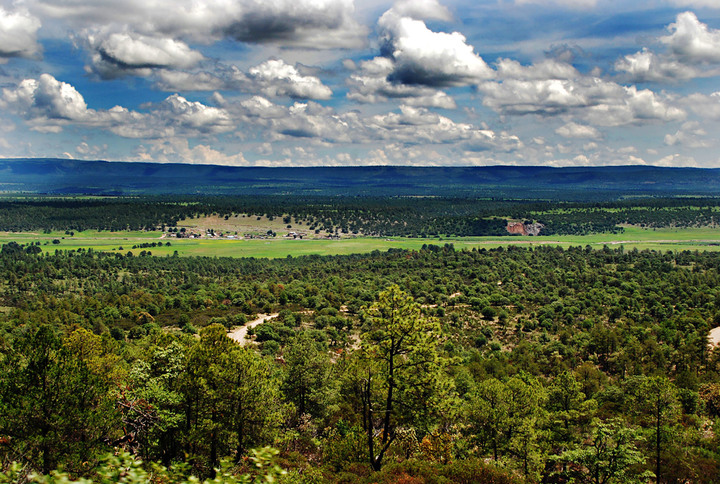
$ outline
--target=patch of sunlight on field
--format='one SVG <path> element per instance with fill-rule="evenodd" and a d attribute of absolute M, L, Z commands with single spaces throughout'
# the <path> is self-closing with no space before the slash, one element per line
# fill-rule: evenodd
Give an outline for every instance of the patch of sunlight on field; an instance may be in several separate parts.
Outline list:
<path fill-rule="evenodd" d="M 241 214 L 234 214 L 227 216 L 214 215 L 180 220 L 176 223 L 178 229 L 184 228 L 190 232 L 205 234 L 207 230 L 211 229 L 218 233 L 223 233 L 227 235 L 240 235 L 249 234 L 264 235 L 269 231 L 276 232 L 280 237 L 290 232 L 301 232 L 309 235 L 313 233 L 307 224 L 292 218 L 289 224 L 283 220 L 287 215 L 269 218 L 264 216 Z"/>

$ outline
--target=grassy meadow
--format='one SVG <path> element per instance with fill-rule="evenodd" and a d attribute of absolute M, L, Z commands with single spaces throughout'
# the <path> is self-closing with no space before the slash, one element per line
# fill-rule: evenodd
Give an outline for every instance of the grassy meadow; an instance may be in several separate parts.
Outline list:
<path fill-rule="evenodd" d="M 274 238 L 262 239 L 180 239 L 164 236 L 161 231 L 147 232 L 136 231 L 106 232 L 91 231 L 77 232 L 72 236 L 63 232 L 43 233 L 34 232 L 16 233 L 0 232 L 0 244 L 12 241 L 23 244 L 39 241 L 43 251 L 90 249 L 98 251 L 139 254 L 142 250 L 149 251 L 155 256 L 173 255 L 176 251 L 181 256 L 199 256 L 278 258 L 315 254 L 330 255 L 365 253 L 375 250 L 385 251 L 391 248 L 418 249 L 424 244 L 438 244 L 453 243 L 456 249 L 489 248 L 513 245 L 530 246 L 544 244 L 555 245 L 564 247 L 589 245 L 594 248 L 623 245 L 626 249 L 679 250 L 701 250 L 720 251 L 720 228 L 647 229 L 636 227 L 626 227 L 623 234 L 597 234 L 585 236 L 544 236 L 468 237 L 407 238 L 390 237 L 347 237 L 339 239 L 307 238 L 294 240 L 284 237 L 287 230 Z M 156 247 L 139 247 L 154 242 L 163 244 Z"/>

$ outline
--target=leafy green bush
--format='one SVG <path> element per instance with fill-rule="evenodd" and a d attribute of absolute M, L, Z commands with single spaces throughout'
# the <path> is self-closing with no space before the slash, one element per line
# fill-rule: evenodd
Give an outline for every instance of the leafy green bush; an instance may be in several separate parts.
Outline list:
<path fill-rule="evenodd" d="M 248 460 L 250 469 L 241 475 L 237 473 L 233 464 L 227 460 L 222 462 L 214 478 L 201 481 L 188 473 L 189 466 L 183 464 L 169 468 L 151 462 L 148 467 L 139 459 L 126 452 L 106 455 L 88 478 L 74 478 L 67 472 L 56 470 L 47 475 L 27 472 L 20 464 L 12 463 L 6 471 L 0 473 L 0 483 L 67 484 L 108 484 L 112 483 L 131 484 L 164 483 L 191 484 L 255 484 L 276 482 L 278 478 L 287 473 L 274 462 L 279 451 L 269 447 L 252 450 Z"/>

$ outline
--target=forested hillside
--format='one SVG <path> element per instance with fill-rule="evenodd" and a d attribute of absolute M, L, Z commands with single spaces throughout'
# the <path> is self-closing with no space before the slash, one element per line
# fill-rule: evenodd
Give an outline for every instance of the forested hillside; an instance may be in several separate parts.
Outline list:
<path fill-rule="evenodd" d="M 287 258 L 283 260 L 137 257 L 81 251 L 39 255 L 33 245 L 6 244 L 0 254 L 0 315 L 0 453 L 7 477 L 64 468 L 69 477 L 99 479 L 117 469 L 102 456 L 116 448 L 175 470 L 155 471 L 156 482 L 181 481 L 191 475 L 210 478 L 224 461 L 224 472 L 246 474 L 255 469 L 251 449 L 270 445 L 280 452 L 272 461 L 270 450 L 259 453 L 265 472 L 278 474 L 271 461 L 287 471 L 278 482 L 647 482 L 654 473 L 660 482 L 717 482 L 720 471 L 716 426 L 720 411 L 720 352 L 709 345 L 709 331 L 720 324 L 720 255 L 708 253 L 545 248 L 457 251 L 450 245 L 351 256 Z M 227 331 L 255 319 L 260 313 L 278 316 L 248 331 L 249 338 L 243 346 L 226 337 Z M 132 463 L 140 474 L 151 469 Z"/>
<path fill-rule="evenodd" d="M 563 200 L 584 201 L 608 201 L 623 196 L 665 197 L 684 196 L 720 196 L 720 169 L 676 168 L 635 165 L 631 166 L 553 167 L 539 166 L 480 166 L 474 167 L 436 166 L 244 167 L 144 162 L 118 162 L 33 158 L 0 159 L 0 192 L 18 194 L 92 195 L 121 196 L 166 195 L 251 195 L 347 197 L 377 197 L 400 196 Z"/>

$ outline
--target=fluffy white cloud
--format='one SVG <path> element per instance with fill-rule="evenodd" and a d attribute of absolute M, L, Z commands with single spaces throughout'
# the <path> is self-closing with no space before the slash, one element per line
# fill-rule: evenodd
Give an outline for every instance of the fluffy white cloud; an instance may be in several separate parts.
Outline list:
<path fill-rule="evenodd" d="M 229 113 L 223 109 L 204 105 L 203 103 L 189 101 L 180 95 L 174 94 L 156 105 L 151 105 L 148 113 L 131 111 L 119 106 L 100 113 L 101 124 L 115 134 L 126 138 L 149 139 L 159 139 L 180 136 L 198 137 L 215 135 L 233 130 L 235 126 Z"/>
<path fill-rule="evenodd" d="M 683 100 L 683 104 L 687 106 L 692 112 L 705 119 L 711 119 L 720 120 L 720 92 L 715 92 L 708 95 L 697 93 L 690 95 Z"/>
<path fill-rule="evenodd" d="M 346 82 L 351 88 L 347 98 L 364 103 L 376 103 L 396 99 L 409 106 L 422 106 L 454 109 L 456 105 L 454 99 L 437 88 L 445 87 L 471 85 L 494 76 L 494 72 L 479 55 L 475 54 L 472 46 L 466 43 L 466 38 L 459 32 L 447 33 L 431 31 L 422 19 L 430 18 L 444 20 L 451 19 L 450 13 L 435 0 L 424 0 L 420 1 L 402 0 L 382 15 L 378 22 L 381 45 L 381 56 L 361 63 L 359 70 L 355 63 L 346 63 L 346 68 L 355 71 Z"/>
<path fill-rule="evenodd" d="M 363 131 L 355 113 L 347 113 L 343 115 L 336 114 L 332 108 L 322 106 L 313 102 L 297 103 L 288 108 L 286 116 L 272 120 L 271 127 L 278 134 L 295 138 L 306 138 L 324 142 L 341 143 L 351 142 L 361 136 Z"/>
<path fill-rule="evenodd" d="M 281 60 L 269 60 L 257 66 L 250 69 L 248 76 L 251 84 L 264 95 L 273 97 L 278 96 L 288 96 L 292 98 L 315 99 L 329 99 L 333 92 L 316 77 L 301 75 L 295 67 L 287 64 Z"/>
<path fill-rule="evenodd" d="M 604 99 L 608 97 L 608 90 L 616 91 L 615 86 L 611 86 L 597 79 L 563 80 L 556 79 L 536 80 L 518 80 L 510 79 L 502 82 L 487 82 L 478 86 L 479 90 L 484 93 L 483 104 L 498 112 L 505 114 L 543 114 L 548 115 L 566 112 L 570 109 L 585 107 L 600 103 Z"/>
<path fill-rule="evenodd" d="M 353 17 L 354 7 L 353 0 L 207 0 L 200 2 L 193 0 L 134 0 L 119 2 L 115 0 L 28 0 L 37 10 L 50 17 L 63 19 L 80 28 L 95 23 L 126 26 L 130 30 L 148 36 L 161 36 L 192 39 L 202 42 L 209 42 L 229 37 L 243 42 L 256 43 L 274 43 L 287 46 L 301 46 L 314 49 L 343 47 L 348 48 L 362 46 L 365 41 L 366 29 L 358 24 Z"/>
<path fill-rule="evenodd" d="M 418 85 L 410 85 L 389 81 L 388 77 L 394 71 L 394 64 L 392 60 L 384 57 L 377 57 L 371 60 L 363 62 L 359 71 L 352 74 L 347 82 L 351 89 L 347 96 L 350 99 L 364 103 L 373 103 L 384 102 L 390 99 L 397 99 L 407 105 L 433 107 L 453 109 L 457 106 L 454 99 L 442 91 L 430 87 Z"/>
<path fill-rule="evenodd" d="M 489 81 L 479 84 L 478 89 L 485 94 L 483 104 L 503 114 L 556 114 L 565 112 L 572 108 L 590 106 L 609 96 L 608 91 L 619 87 L 591 77 L 583 77 L 572 65 L 554 60 L 545 60 L 525 67 L 518 62 L 508 59 L 500 59 L 497 63 L 497 73 L 498 81 Z"/>
<path fill-rule="evenodd" d="M 712 146 L 712 144 L 707 138 L 707 133 L 697 121 L 690 121 L 683 124 L 680 129 L 673 134 L 667 134 L 664 138 L 664 143 L 669 146 L 682 145 L 691 148 L 706 148 Z"/>
<path fill-rule="evenodd" d="M 705 24 L 699 21 L 696 15 L 692 12 L 685 12 L 677 15 L 676 22 L 669 25 L 668 30 L 670 35 L 659 38 L 659 42 L 667 47 L 667 52 L 654 53 L 646 48 L 634 54 L 625 56 L 615 63 L 615 69 L 620 72 L 624 72 L 634 82 L 671 82 L 691 79 L 696 77 L 717 75 L 720 71 L 720 30 L 711 29 Z"/>
<path fill-rule="evenodd" d="M 6 62 L 8 58 L 17 57 L 22 57 L 29 58 L 36 57 L 40 52 L 41 48 L 37 41 L 37 32 L 41 25 L 40 20 L 32 15 L 26 10 L 20 9 L 10 12 L 0 6 L 0 63 Z"/>
<path fill-rule="evenodd" d="M 167 119 L 171 125 L 186 129 L 186 131 L 207 134 L 215 134 L 229 131 L 233 128 L 233 124 L 228 113 L 222 109 L 205 105 L 199 102 L 192 102 L 179 95 L 174 94 L 161 102 L 156 109 L 152 110 L 152 115 L 159 119 Z"/>
<path fill-rule="evenodd" d="M 602 103 L 589 107 L 583 115 L 592 124 L 603 126 L 619 126 L 644 123 L 651 121 L 675 121 L 684 119 L 687 115 L 683 110 L 670 104 L 648 89 L 639 90 L 634 86 L 626 87 L 622 86 L 622 96 L 604 99 Z"/>
<path fill-rule="evenodd" d="M 491 149 L 501 151 L 511 151 L 523 146 L 518 137 L 504 132 L 496 132 L 487 128 L 479 128 L 470 124 L 456 122 L 422 107 L 402 105 L 399 111 L 365 116 L 353 111 L 338 113 L 333 109 L 311 101 L 306 103 L 297 102 L 288 107 L 277 105 L 264 98 L 257 96 L 241 102 L 227 103 L 222 105 L 239 123 L 265 130 L 265 136 L 276 141 L 281 140 L 303 139 L 315 144 L 336 144 L 348 143 L 360 145 L 375 145 L 379 143 L 397 143 L 403 146 L 421 145 L 426 146 L 460 143 L 465 149 L 474 151 Z"/>
<path fill-rule="evenodd" d="M 667 56 L 657 55 L 645 48 L 641 51 L 624 57 L 616 62 L 615 67 L 616 71 L 627 73 L 630 79 L 635 82 L 669 82 L 690 79 L 699 75 L 699 72 L 691 66 L 685 65 L 678 60 Z"/>
<path fill-rule="evenodd" d="M 548 63 L 544 60 L 544 65 L 524 67 L 512 61 L 500 61 L 499 73 L 506 77 L 501 82 L 489 81 L 480 84 L 478 88 L 484 95 L 482 103 L 501 114 L 514 115 L 532 114 L 553 115 L 568 113 L 582 118 L 594 125 L 607 126 L 617 126 L 650 120 L 668 121 L 682 119 L 685 115 L 684 111 L 674 106 L 650 90 L 638 90 L 635 86 L 627 87 L 592 76 L 582 75 L 570 67 L 556 62 Z"/>
<path fill-rule="evenodd" d="M 107 156 L 108 144 L 98 145 L 89 145 L 86 141 L 82 141 L 75 149 L 76 154 L 80 156 L 79 157 L 87 159 L 98 159 Z"/>
<path fill-rule="evenodd" d="M 169 138 L 171 139 L 156 140 L 141 146 L 137 151 L 136 156 L 141 161 L 146 161 L 170 163 L 205 164 L 235 166 L 243 166 L 248 164 L 243 154 L 239 153 L 229 155 L 204 144 L 198 144 L 191 147 L 186 138 Z"/>
<path fill-rule="evenodd" d="M 494 73 L 480 56 L 474 53 L 472 46 L 466 43 L 466 38 L 459 32 L 447 33 L 430 31 L 423 21 L 400 15 L 393 9 L 389 9 L 378 21 L 385 56 L 390 57 L 394 63 L 393 72 L 388 76 L 389 80 L 406 84 L 418 84 L 438 87 L 446 86 L 472 85 L 484 79 L 493 78 Z"/>
<path fill-rule="evenodd" d="M 88 123 L 92 121 L 96 113 L 88 109 L 83 97 L 72 85 L 58 81 L 52 76 L 48 74 L 43 74 L 37 79 L 25 79 L 15 88 L 4 88 L 0 106 L 15 112 L 28 121 L 32 129 L 43 132 L 58 132 L 62 130 L 62 126 L 72 122 Z"/>
<path fill-rule="evenodd" d="M 585 125 L 581 125 L 574 122 L 570 122 L 554 130 L 556 133 L 566 138 L 583 138 L 596 139 L 601 137 L 601 133 L 594 127 Z"/>
<path fill-rule="evenodd" d="M 560 79 L 573 79 L 580 76 L 579 72 L 571 64 L 553 59 L 546 59 L 528 66 L 524 66 L 517 61 L 504 58 L 497 61 L 497 78 L 502 79 L 535 80 Z"/>
<path fill-rule="evenodd" d="M 282 107 L 274 104 L 268 100 L 260 96 L 253 96 L 253 97 L 240 103 L 240 106 L 244 109 L 247 116 L 265 119 L 280 118 L 286 116 L 287 111 Z"/>
<path fill-rule="evenodd" d="M 0 107 L 10 110 L 25 119 L 33 130 L 44 132 L 59 132 L 66 126 L 70 124 L 107 129 L 120 136 L 131 138 L 154 138 L 183 135 L 192 136 L 213 135 L 231 130 L 234 126 L 228 113 L 222 109 L 203 105 L 198 102 L 192 102 L 176 94 L 169 97 L 151 109 L 148 113 L 132 111 L 118 105 L 108 110 L 99 110 L 89 109 L 82 95 L 70 84 L 59 81 L 49 74 L 43 74 L 37 79 L 25 79 L 15 88 L 5 88 L 0 103 Z"/>
<path fill-rule="evenodd" d="M 431 19 L 448 21 L 452 19 L 452 16 L 446 7 L 442 5 L 436 0 L 400 0 L 393 5 L 392 10 L 396 15 L 403 17 L 407 17 L 415 19 L 426 20 Z"/>
<path fill-rule="evenodd" d="M 372 136 L 379 139 L 397 141 L 407 144 L 426 144 L 460 143 L 470 151 L 480 151 L 490 149 L 502 151 L 511 151 L 523 146 L 518 137 L 505 133 L 497 133 L 488 129 L 479 129 L 471 124 L 457 123 L 448 118 L 423 108 L 416 108 L 408 106 L 400 106 L 400 113 L 390 113 L 382 115 L 377 115 L 365 121 L 370 128 Z"/>
<path fill-rule="evenodd" d="M 114 78 L 126 75 L 133 75 L 148 76 L 155 68 L 187 69 L 195 66 L 205 58 L 202 54 L 193 50 L 183 42 L 168 38 L 150 37 L 130 32 L 93 32 L 85 31 L 84 36 L 84 43 L 91 49 L 92 70 L 104 78 Z"/>
<path fill-rule="evenodd" d="M 165 70 L 157 71 L 158 85 L 161 89 L 171 91 L 183 90 L 190 91 L 205 91 L 226 90 L 260 94 L 269 97 L 285 97 L 304 99 L 329 99 L 332 95 L 332 91 L 315 76 L 304 75 L 294 66 L 287 64 L 282 60 L 269 60 L 249 69 L 248 73 L 243 72 L 235 66 L 227 66 L 218 64 L 213 72 L 182 72 Z"/>
<path fill-rule="evenodd" d="M 691 156 L 676 153 L 663 157 L 651 163 L 655 166 L 682 167 L 699 167 L 700 165 L 695 159 L 695 158 Z"/>
<path fill-rule="evenodd" d="M 229 88 L 230 80 L 224 76 L 220 75 L 216 72 L 209 72 L 205 71 L 195 72 L 164 70 L 159 70 L 153 74 L 157 81 L 156 87 L 165 91 L 206 91 L 231 90 L 235 88 Z M 239 73 L 239 69 L 235 70 Z"/>
<path fill-rule="evenodd" d="M 720 30 L 711 29 L 705 24 L 701 23 L 693 12 L 685 12 L 678 15 L 675 22 L 668 27 L 672 35 L 660 38 L 661 42 L 668 46 L 671 52 L 684 62 L 689 64 L 702 63 L 720 63 Z"/>

